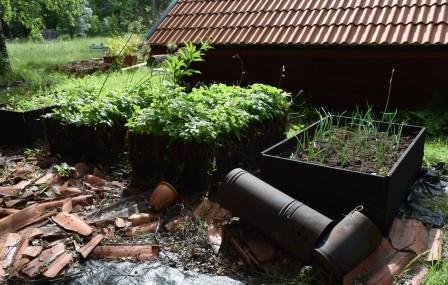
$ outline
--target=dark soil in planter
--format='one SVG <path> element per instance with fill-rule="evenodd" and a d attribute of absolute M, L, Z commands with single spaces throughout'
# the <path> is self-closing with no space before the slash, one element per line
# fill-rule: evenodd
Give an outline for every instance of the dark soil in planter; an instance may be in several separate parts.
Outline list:
<path fill-rule="evenodd" d="M 4 110 L 0 110 L 0 145 L 18 145 L 31 146 L 39 140 L 44 138 L 44 130 L 41 116 L 47 113 L 51 110 L 51 107 L 25 112 L 19 112 Z"/>
<path fill-rule="evenodd" d="M 400 144 L 400 153 L 394 156 L 398 159 L 389 158 L 388 168 L 384 174 L 367 173 L 361 168 L 365 167 L 367 172 L 372 170 L 367 168 L 372 162 L 363 161 L 357 169 L 349 169 L 353 165 L 343 168 L 337 160 L 333 160 L 331 165 L 324 165 L 319 162 L 311 161 L 297 160 L 297 156 L 292 158 L 290 156 L 295 150 L 298 140 L 302 139 L 307 130 L 311 135 L 316 129 L 319 123 L 315 123 L 303 131 L 299 132 L 296 136 L 283 141 L 262 152 L 261 175 L 262 179 L 273 186 L 334 220 L 338 220 L 358 206 L 363 205 L 363 213 L 377 225 L 383 234 L 387 235 L 390 226 L 400 206 L 404 202 L 419 171 L 422 163 L 425 138 L 425 128 L 405 125 L 402 131 L 402 140 Z M 384 131 L 388 126 L 383 123 L 379 123 L 380 131 Z M 356 158 L 352 158 L 351 163 L 356 164 Z"/>
<path fill-rule="evenodd" d="M 124 152 L 125 138 L 125 130 L 124 123 L 117 123 L 112 127 L 103 125 L 99 126 L 87 126 L 65 125 L 61 122 L 53 119 L 44 119 L 45 133 L 45 139 L 51 153 L 60 155 L 70 161 L 76 162 L 83 161 L 88 162 L 109 164 L 118 158 Z"/>
<path fill-rule="evenodd" d="M 334 133 L 334 140 L 333 144 L 341 143 L 341 148 L 349 147 L 345 157 L 341 157 L 341 153 L 338 153 L 338 148 L 326 148 L 329 142 L 328 138 L 313 140 L 309 143 L 313 149 L 312 154 L 305 151 L 294 148 L 285 152 L 281 156 L 292 159 L 316 163 L 333 167 L 341 167 L 350 170 L 360 171 L 365 173 L 385 175 L 393 166 L 397 160 L 404 152 L 412 142 L 413 137 L 407 136 L 402 137 L 397 145 L 388 140 L 386 133 L 380 132 L 375 136 L 370 138 L 366 145 L 366 149 L 365 154 L 355 153 L 349 149 L 356 143 L 356 139 L 354 133 L 345 128 L 335 128 Z M 389 151 L 385 151 L 384 156 L 380 160 L 377 156 L 376 142 L 379 142 L 388 147 Z"/>
<path fill-rule="evenodd" d="M 206 190 L 210 187 L 212 178 L 212 171 L 215 149 L 211 145 L 192 142 L 183 142 L 174 140 L 168 137 L 140 134 L 136 134 L 128 132 L 129 161 L 132 169 L 132 184 L 137 186 L 152 187 L 156 185 L 159 181 L 164 180 L 175 186 L 179 190 L 189 192 L 197 192 Z"/>

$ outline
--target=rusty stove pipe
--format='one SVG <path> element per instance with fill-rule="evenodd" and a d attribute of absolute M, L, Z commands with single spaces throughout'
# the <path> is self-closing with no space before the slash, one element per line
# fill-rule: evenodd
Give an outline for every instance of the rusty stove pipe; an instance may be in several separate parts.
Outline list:
<path fill-rule="evenodd" d="M 300 202 L 294 199 L 247 172 L 241 169 L 234 169 L 226 177 L 222 188 L 218 195 L 218 202 L 225 208 L 232 212 L 232 214 L 245 220 L 261 230 L 289 252 L 307 262 L 313 259 L 319 262 L 326 268 L 339 276 L 346 273 L 375 249 L 381 241 L 382 236 L 374 224 L 360 212 L 352 212 L 335 226 L 332 220 Z"/>

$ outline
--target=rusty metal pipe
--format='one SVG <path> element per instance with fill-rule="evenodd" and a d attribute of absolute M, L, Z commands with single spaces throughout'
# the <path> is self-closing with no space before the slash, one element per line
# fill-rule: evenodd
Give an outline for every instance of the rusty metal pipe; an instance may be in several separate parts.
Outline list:
<path fill-rule="evenodd" d="M 232 214 L 245 220 L 261 230 L 284 248 L 293 254 L 306 261 L 310 259 L 312 251 L 315 247 L 320 237 L 332 222 L 330 219 L 273 187 L 247 172 L 241 169 L 234 169 L 227 175 L 222 189 L 218 194 L 218 202 L 225 208 L 232 212 Z"/>
<path fill-rule="evenodd" d="M 335 225 L 330 219 L 300 202 L 294 199 L 245 171 L 241 169 L 234 169 L 226 177 L 222 188 L 218 195 L 218 202 L 233 214 L 245 220 L 262 231 L 289 252 L 305 261 L 315 260 L 332 273 L 339 277 L 348 272 L 377 248 L 383 238 L 378 229 L 368 218 L 358 211 L 354 211 Z"/>

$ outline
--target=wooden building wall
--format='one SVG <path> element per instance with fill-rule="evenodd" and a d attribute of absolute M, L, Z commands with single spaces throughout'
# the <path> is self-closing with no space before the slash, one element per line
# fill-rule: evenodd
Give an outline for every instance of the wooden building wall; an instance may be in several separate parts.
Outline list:
<path fill-rule="evenodd" d="M 392 82 L 390 108 L 403 108 L 414 107 L 424 102 L 437 93 L 443 94 L 448 93 L 448 48 L 442 47 L 414 47 L 410 46 L 382 47 L 361 47 L 295 47 L 217 47 L 208 53 L 205 62 L 197 66 L 202 71 L 202 75 L 194 79 L 205 82 L 220 82 L 244 85 L 257 82 L 278 86 L 296 95 L 302 89 L 304 95 L 314 103 L 329 108 L 342 110 L 357 105 L 363 105 L 367 102 L 378 109 L 384 108 L 388 92 L 389 83 L 392 69 L 396 70 Z"/>

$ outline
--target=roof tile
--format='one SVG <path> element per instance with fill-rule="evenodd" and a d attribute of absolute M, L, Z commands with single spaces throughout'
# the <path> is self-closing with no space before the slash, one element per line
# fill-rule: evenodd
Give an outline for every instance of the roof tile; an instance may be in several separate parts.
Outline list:
<path fill-rule="evenodd" d="M 218 45 L 243 44 L 448 44 L 448 0 L 342 0 L 338 1 L 330 0 L 216 0 L 179 0 L 176 4 L 156 29 L 149 39 L 151 45 L 165 45 L 172 42 L 192 41 L 197 42 L 203 39 L 212 38 L 212 44 Z"/>

